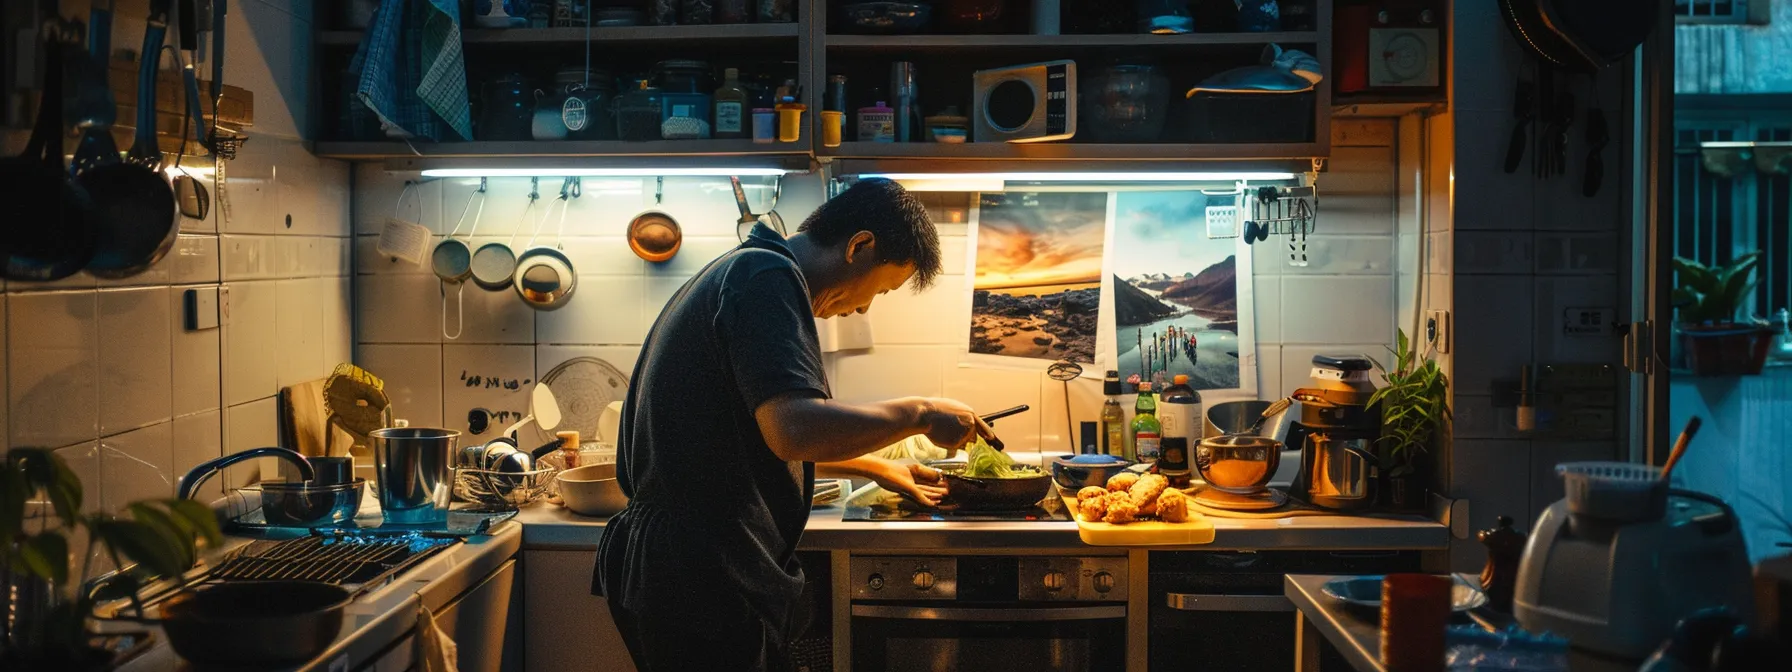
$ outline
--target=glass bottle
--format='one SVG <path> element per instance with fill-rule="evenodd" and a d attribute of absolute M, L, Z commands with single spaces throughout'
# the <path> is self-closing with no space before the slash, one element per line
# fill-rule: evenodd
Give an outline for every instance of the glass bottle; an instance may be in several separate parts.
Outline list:
<path fill-rule="evenodd" d="M 1188 439 L 1191 445 L 1199 440 L 1202 435 L 1201 415 L 1202 401 L 1199 393 L 1188 384 L 1189 376 L 1179 374 L 1174 376 L 1172 385 L 1165 389 L 1161 395 L 1158 416 L 1164 438 L 1179 437 Z"/>
<path fill-rule="evenodd" d="M 1117 371 L 1111 370 L 1105 375 L 1103 390 L 1106 397 L 1102 407 L 1100 418 L 1102 430 L 1102 453 L 1126 459 L 1132 459 L 1131 451 L 1127 449 L 1128 426 L 1126 421 L 1125 412 L 1120 403 L 1121 387 Z"/>
<path fill-rule="evenodd" d="M 723 85 L 715 91 L 713 96 L 714 114 L 713 138 L 734 139 L 745 137 L 747 129 L 745 121 L 748 99 L 748 93 L 740 86 L 738 68 L 726 68 Z"/>
<path fill-rule="evenodd" d="M 1156 399 L 1150 382 L 1141 382 L 1137 399 L 1135 403 L 1135 414 L 1132 423 L 1133 444 L 1137 463 L 1153 463 L 1160 457 L 1162 425 L 1156 416 L 1157 406 Z"/>

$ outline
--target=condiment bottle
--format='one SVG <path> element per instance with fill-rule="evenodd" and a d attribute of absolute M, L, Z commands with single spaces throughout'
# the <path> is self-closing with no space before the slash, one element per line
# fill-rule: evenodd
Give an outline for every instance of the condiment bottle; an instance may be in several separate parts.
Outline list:
<path fill-rule="evenodd" d="M 1161 455 L 1161 423 L 1156 417 L 1157 404 L 1150 382 L 1141 382 L 1135 406 L 1135 414 L 1132 424 L 1133 442 L 1137 463 L 1155 463 Z"/>
<path fill-rule="evenodd" d="M 576 431 L 560 431 L 555 434 L 560 443 L 559 451 L 567 469 L 571 469 L 579 466 L 580 434 Z"/>
<path fill-rule="evenodd" d="M 713 138 L 734 139 L 746 137 L 748 131 L 746 121 L 748 93 L 740 86 L 738 68 L 726 68 L 724 82 L 714 93 L 714 119 Z"/>
<path fill-rule="evenodd" d="M 1117 370 L 1108 370 L 1105 375 L 1103 389 L 1105 397 L 1101 413 L 1102 439 L 1102 452 L 1108 455 L 1127 459 L 1131 459 L 1131 454 L 1127 449 L 1129 432 L 1124 410 L 1119 401 L 1119 396 L 1123 393 Z"/>
<path fill-rule="evenodd" d="M 1165 389 L 1160 398 L 1160 404 L 1157 415 L 1162 425 L 1162 434 L 1164 438 L 1178 437 L 1187 439 L 1188 443 L 1192 444 L 1201 438 L 1203 434 L 1201 420 L 1202 401 L 1199 393 L 1188 384 L 1189 376 L 1180 374 L 1174 376 L 1172 385 Z"/>
<path fill-rule="evenodd" d="M 1526 542 L 1526 536 L 1513 528 L 1513 519 L 1507 516 L 1497 516 L 1495 528 L 1477 532 L 1477 539 L 1487 547 L 1488 559 L 1480 575 L 1481 586 L 1488 598 L 1490 607 L 1499 612 L 1510 613 L 1516 586 L 1518 569 Z"/>
<path fill-rule="evenodd" d="M 885 101 L 879 100 L 874 106 L 859 108 L 858 113 L 858 140 L 862 142 L 870 142 L 891 143 L 895 142 L 895 111 L 886 105 Z"/>

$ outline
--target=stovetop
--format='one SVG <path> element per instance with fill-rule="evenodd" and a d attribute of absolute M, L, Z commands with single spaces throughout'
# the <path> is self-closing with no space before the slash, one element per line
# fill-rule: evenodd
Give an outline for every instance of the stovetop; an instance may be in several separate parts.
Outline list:
<path fill-rule="evenodd" d="M 845 509 L 842 520 L 849 522 L 1068 522 L 1072 520 L 1063 506 L 1049 510 L 1042 507 L 1013 511 L 946 511 L 934 509 L 925 509 L 851 506 Z"/>

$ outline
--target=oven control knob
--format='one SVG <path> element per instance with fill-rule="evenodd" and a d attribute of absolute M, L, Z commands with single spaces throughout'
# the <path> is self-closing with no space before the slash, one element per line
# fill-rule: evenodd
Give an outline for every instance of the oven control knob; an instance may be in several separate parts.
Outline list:
<path fill-rule="evenodd" d="M 935 583 L 935 578 L 932 572 L 923 569 L 914 571 L 911 577 L 912 584 L 917 590 L 926 591 L 934 587 Z"/>
<path fill-rule="evenodd" d="M 1106 593 L 1110 591 L 1115 587 L 1114 578 L 1110 572 L 1104 570 L 1095 572 L 1092 576 L 1092 581 L 1094 589 L 1100 593 Z"/>
<path fill-rule="evenodd" d="M 868 576 L 867 586 L 870 590 L 875 591 L 881 590 L 884 586 L 885 582 L 884 577 L 880 574 L 874 573 Z"/>
<path fill-rule="evenodd" d="M 935 585 L 935 576 L 931 571 L 924 569 L 918 569 L 911 576 L 911 584 L 918 590 L 924 591 L 931 590 Z"/>
<path fill-rule="evenodd" d="M 1062 590 L 1066 584 L 1066 578 L 1064 572 L 1054 570 L 1044 573 L 1042 581 L 1044 589 L 1050 592 L 1056 592 Z"/>

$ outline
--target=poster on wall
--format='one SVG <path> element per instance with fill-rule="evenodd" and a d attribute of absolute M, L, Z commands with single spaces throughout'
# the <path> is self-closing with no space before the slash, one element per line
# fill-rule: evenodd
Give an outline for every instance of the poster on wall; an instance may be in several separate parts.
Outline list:
<path fill-rule="evenodd" d="M 1206 206 L 1231 204 L 1233 195 L 1211 196 L 1198 190 L 1181 191 L 1125 191 L 1116 193 L 1111 262 L 1112 307 L 1118 368 L 1123 379 L 1153 380 L 1153 373 L 1162 372 L 1166 381 L 1179 374 L 1190 376 L 1190 385 L 1198 390 L 1255 390 L 1254 331 L 1251 327 L 1249 253 L 1241 254 L 1237 238 L 1209 239 L 1206 234 Z"/>
<path fill-rule="evenodd" d="M 1064 359 L 1082 363 L 1095 363 L 1101 292 L 1101 276 L 1109 194 L 1104 192 L 1010 192 L 979 195 L 972 269 L 972 303 L 968 348 L 971 354 L 1053 361 Z"/>

